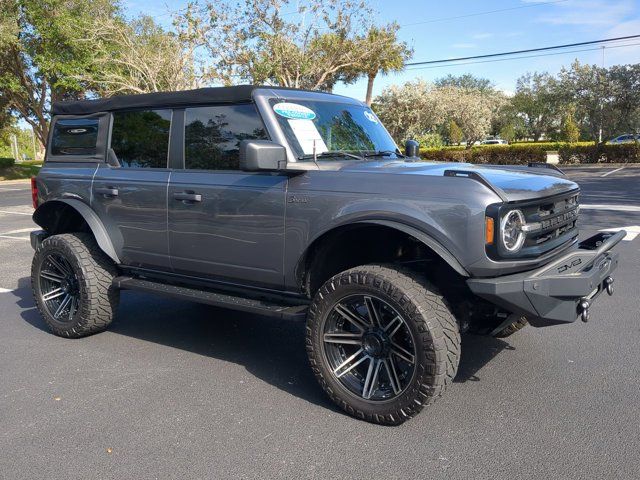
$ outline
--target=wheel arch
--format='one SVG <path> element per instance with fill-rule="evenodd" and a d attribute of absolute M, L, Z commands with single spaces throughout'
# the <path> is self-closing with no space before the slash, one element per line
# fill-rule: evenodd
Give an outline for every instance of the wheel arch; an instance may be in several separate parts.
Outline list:
<path fill-rule="evenodd" d="M 440 260 L 451 270 L 461 277 L 469 277 L 469 274 L 456 257 L 439 242 L 429 235 L 411 226 L 390 220 L 363 219 L 335 226 L 319 235 L 310 243 L 297 263 L 295 274 L 298 281 L 308 295 L 312 295 L 321 284 L 323 279 L 327 279 L 342 269 L 351 268 L 360 264 L 354 259 L 349 259 L 343 264 L 338 259 L 335 264 L 341 266 L 332 268 L 332 262 L 335 261 L 334 252 L 340 251 L 345 255 L 349 255 L 341 251 L 340 242 L 350 231 L 354 236 L 347 241 L 354 243 L 357 229 L 367 229 L 369 233 L 373 232 L 376 239 L 387 241 L 391 244 L 395 241 L 410 241 L 422 246 L 424 250 L 431 258 Z M 377 258 L 372 258 L 368 261 L 378 263 L 382 260 Z M 323 272 L 314 277 L 314 271 L 319 268 Z M 318 259 L 322 257 L 328 257 L 328 261 L 324 258 L 321 264 Z M 386 258 L 381 261 L 391 261 Z"/>
<path fill-rule="evenodd" d="M 92 233 L 98 245 L 103 252 L 117 264 L 121 263 L 107 231 L 99 217 L 90 207 L 80 200 L 72 199 L 57 199 L 48 201 L 40 205 L 35 211 L 32 217 L 34 222 L 41 227 L 48 233 L 53 235 L 56 234 L 87 230 Z"/>

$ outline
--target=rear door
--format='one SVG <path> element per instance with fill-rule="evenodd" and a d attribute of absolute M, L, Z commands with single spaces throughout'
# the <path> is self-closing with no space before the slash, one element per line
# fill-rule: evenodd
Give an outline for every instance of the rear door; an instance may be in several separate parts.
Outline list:
<path fill-rule="evenodd" d="M 267 139 L 264 126 L 253 104 L 242 104 L 185 108 L 184 169 L 172 171 L 168 194 L 169 214 L 169 242 L 172 266 L 176 272 L 215 280 L 281 289 L 283 283 L 284 217 L 287 176 L 275 173 L 245 172 L 239 171 L 239 144 L 242 139 Z"/>
<path fill-rule="evenodd" d="M 123 264 L 139 267 L 166 270 L 170 269 L 167 228 L 167 188 L 169 179 L 168 158 L 172 110 L 142 110 L 113 113 L 110 140 L 107 151 L 107 163 L 100 165 L 95 174 L 92 189 L 92 206 L 107 228 L 117 253 Z"/>

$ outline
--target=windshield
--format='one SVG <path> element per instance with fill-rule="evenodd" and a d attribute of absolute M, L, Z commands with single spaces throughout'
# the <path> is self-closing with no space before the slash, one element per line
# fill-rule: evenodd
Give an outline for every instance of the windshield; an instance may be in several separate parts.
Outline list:
<path fill-rule="evenodd" d="M 322 160 L 331 160 L 335 158 L 331 154 L 335 152 L 349 152 L 359 156 L 379 152 L 390 154 L 397 151 L 397 146 L 371 109 L 366 106 L 332 101 L 291 100 L 272 99 L 270 103 L 277 119 L 286 137 L 296 156 L 301 160 L 310 160 L 314 153 L 318 156 L 324 152 L 329 152 L 322 156 Z M 351 158 L 355 157 L 342 157 L 341 160 Z"/>

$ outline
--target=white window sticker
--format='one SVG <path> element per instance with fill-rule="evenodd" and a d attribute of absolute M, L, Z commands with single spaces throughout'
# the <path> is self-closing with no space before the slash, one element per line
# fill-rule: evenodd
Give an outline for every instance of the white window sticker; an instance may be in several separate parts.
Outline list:
<path fill-rule="evenodd" d="M 292 130 L 302 149 L 304 154 L 314 154 L 314 143 L 315 145 L 315 153 L 318 154 L 329 150 L 312 120 L 302 119 L 289 119 L 288 122 Z"/>
<path fill-rule="evenodd" d="M 365 110 L 364 112 L 364 116 L 370 121 L 376 124 L 378 123 L 378 121 L 375 115 L 371 111 Z"/>

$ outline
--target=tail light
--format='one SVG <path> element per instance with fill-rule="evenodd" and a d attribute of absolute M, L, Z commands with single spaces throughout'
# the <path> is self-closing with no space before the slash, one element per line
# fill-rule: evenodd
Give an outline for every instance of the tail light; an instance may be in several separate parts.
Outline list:
<path fill-rule="evenodd" d="M 35 210 L 38 206 L 38 189 L 36 179 L 37 178 L 33 177 L 31 179 L 31 185 L 32 205 Z"/>

